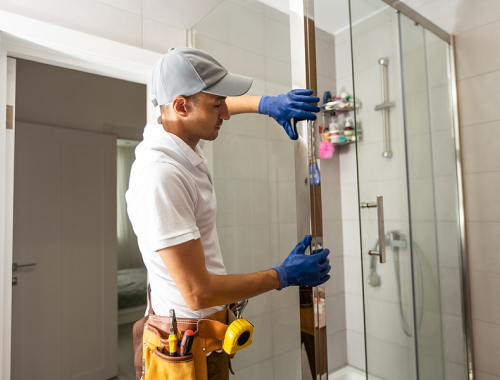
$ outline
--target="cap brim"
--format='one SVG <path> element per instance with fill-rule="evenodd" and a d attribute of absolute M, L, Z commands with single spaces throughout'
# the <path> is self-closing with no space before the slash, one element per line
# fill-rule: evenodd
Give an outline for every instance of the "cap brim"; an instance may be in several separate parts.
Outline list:
<path fill-rule="evenodd" d="M 253 82 L 252 78 L 230 73 L 229 73 L 220 80 L 220 81 L 213 85 L 201 91 L 203 92 L 215 95 L 224 96 L 239 96 L 244 94 L 248 92 Z"/>

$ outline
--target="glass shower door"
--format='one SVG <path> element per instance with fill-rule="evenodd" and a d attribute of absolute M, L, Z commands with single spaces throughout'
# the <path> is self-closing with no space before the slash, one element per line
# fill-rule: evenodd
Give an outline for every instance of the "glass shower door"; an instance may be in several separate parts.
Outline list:
<path fill-rule="evenodd" d="M 361 236 L 367 377 L 377 379 L 444 379 L 440 273 L 438 254 L 436 197 L 439 193 L 436 184 L 436 163 L 433 159 L 437 146 L 432 144 L 435 130 L 431 124 L 429 62 L 430 41 L 444 43 L 411 20 L 378 0 L 364 0 L 351 5 L 353 72 L 358 134 L 364 136 L 356 143 L 360 226 Z M 376 10 L 369 17 L 359 18 L 363 5 Z M 446 80 L 447 61 L 441 62 Z M 442 148 L 452 146 L 451 138 Z M 451 188 L 450 199 L 455 194 Z"/>
<path fill-rule="evenodd" d="M 379 0 L 364 0 L 351 3 L 353 77 L 355 101 L 357 106 L 355 114 L 358 139 L 356 144 L 362 269 L 364 311 L 365 315 L 365 342 L 367 377 L 371 379 L 416 379 L 416 364 L 414 326 L 414 312 L 412 288 L 410 217 L 409 213 L 403 103 L 399 52 L 398 17 L 394 10 Z M 371 9 L 370 17 L 361 18 L 360 14 L 366 14 L 366 8 Z"/>

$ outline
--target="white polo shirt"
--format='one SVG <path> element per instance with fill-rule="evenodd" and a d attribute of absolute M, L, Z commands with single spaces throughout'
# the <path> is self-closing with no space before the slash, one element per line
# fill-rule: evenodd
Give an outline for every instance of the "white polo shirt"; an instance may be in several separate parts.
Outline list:
<path fill-rule="evenodd" d="M 138 243 L 148 274 L 152 290 L 152 303 L 155 314 L 169 316 L 169 309 L 175 309 L 176 316 L 188 318 L 202 318 L 221 310 L 223 306 L 193 311 L 188 308 L 181 294 L 157 251 L 164 248 L 177 245 L 187 241 L 200 238 L 204 251 L 207 270 L 211 273 L 219 275 L 227 274 L 222 259 L 215 223 L 216 215 L 216 199 L 210 173 L 200 145 L 194 151 L 180 138 L 165 131 L 162 125 L 155 122 L 146 124 L 144 132 L 144 140 L 136 148 L 136 159 L 132 166 L 129 185 L 126 197 L 128 214 L 138 239 Z M 189 262 L 189 251 L 184 259 Z"/>

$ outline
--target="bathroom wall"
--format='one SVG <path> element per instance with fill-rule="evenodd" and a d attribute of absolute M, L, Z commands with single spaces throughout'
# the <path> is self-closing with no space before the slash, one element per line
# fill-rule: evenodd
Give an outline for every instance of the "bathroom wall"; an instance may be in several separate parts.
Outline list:
<path fill-rule="evenodd" d="M 273 119 L 260 115 L 236 115 L 224 124 L 216 140 L 206 145 L 205 152 L 212 165 L 214 184 L 218 198 L 217 227 L 223 255 L 229 273 L 239 273 L 267 269 L 282 262 L 297 243 L 296 222 L 294 144 Z M 232 72 L 253 77 L 254 81 L 250 94 L 277 95 L 291 90 L 291 65 L 289 15 L 257 2 L 230 0 L 222 3 L 193 29 L 195 46 L 211 53 Z M 258 296 L 251 300 L 244 315 L 255 325 L 254 343 L 233 361 L 237 378 L 301 379 L 301 357 L 298 288 L 291 288 Z M 325 235 L 324 245 L 331 249 L 332 279 L 326 284 L 328 349 L 329 369 L 338 368 L 346 364 L 342 244 L 339 202 L 338 159 L 337 170 L 322 178 L 323 190 L 335 202 L 324 204 L 325 227 L 334 231 L 336 235 Z M 318 59 L 318 92 L 335 89 L 334 66 L 334 37 L 322 31 L 316 31 L 322 54 Z"/>
<path fill-rule="evenodd" d="M 267 269 L 282 262 L 297 243 L 295 198 L 294 144 L 289 139 L 279 124 L 269 117 L 261 115 L 236 115 L 224 123 L 217 139 L 204 148 L 211 166 L 218 203 L 217 227 L 222 252 L 228 273 L 245 273 Z M 289 16 L 255 1 L 224 1 L 200 22 L 193 29 L 195 47 L 205 50 L 214 55 L 229 71 L 255 78 L 249 94 L 258 95 L 266 94 L 275 95 L 289 91 L 291 87 Z M 253 344 L 235 357 L 233 364 L 237 379 L 275 378 L 299 379 L 301 374 L 298 288 L 288 288 L 279 292 L 273 291 L 251 299 L 243 315 L 255 325 Z"/>
<path fill-rule="evenodd" d="M 20 1 L 0 0 L 0 10 L 9 12 L 48 23 L 137 47 L 163 53 L 170 47 L 186 46 L 186 26 L 175 26 L 175 16 L 182 20 L 186 17 L 184 13 L 176 16 L 170 9 L 166 9 L 159 1 L 149 0 L 132 0 L 124 1 L 102 0 L 26 0 Z M 207 7 L 212 7 L 222 0 L 204 1 L 190 9 L 190 15 L 201 18 Z M 189 9 L 189 4 L 184 9 Z"/>
<path fill-rule="evenodd" d="M 461 28 L 456 37 L 456 55 L 463 166 L 469 265 L 471 284 L 473 340 L 477 380 L 500 380 L 500 298 L 497 293 L 500 288 L 500 257 L 498 253 L 500 244 L 500 208 L 497 196 L 500 190 L 500 151 L 497 146 L 500 136 L 500 108 L 498 104 L 498 89 L 500 85 L 500 4 L 496 1 L 481 1 L 469 13 L 469 17 L 463 17 L 461 11 L 455 21 Z"/>

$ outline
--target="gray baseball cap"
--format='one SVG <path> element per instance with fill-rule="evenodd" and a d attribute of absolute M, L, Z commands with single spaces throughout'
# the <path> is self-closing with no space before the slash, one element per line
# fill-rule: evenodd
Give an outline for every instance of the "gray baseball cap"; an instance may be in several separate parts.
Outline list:
<path fill-rule="evenodd" d="M 170 48 L 167 53 L 160 58 L 153 69 L 152 76 L 152 91 L 155 97 L 152 102 L 154 106 L 170 104 L 176 96 L 189 96 L 201 92 L 222 96 L 237 96 L 245 94 L 251 86 L 254 79 L 230 73 L 217 61 L 207 53 L 201 50 L 192 48 Z"/>

